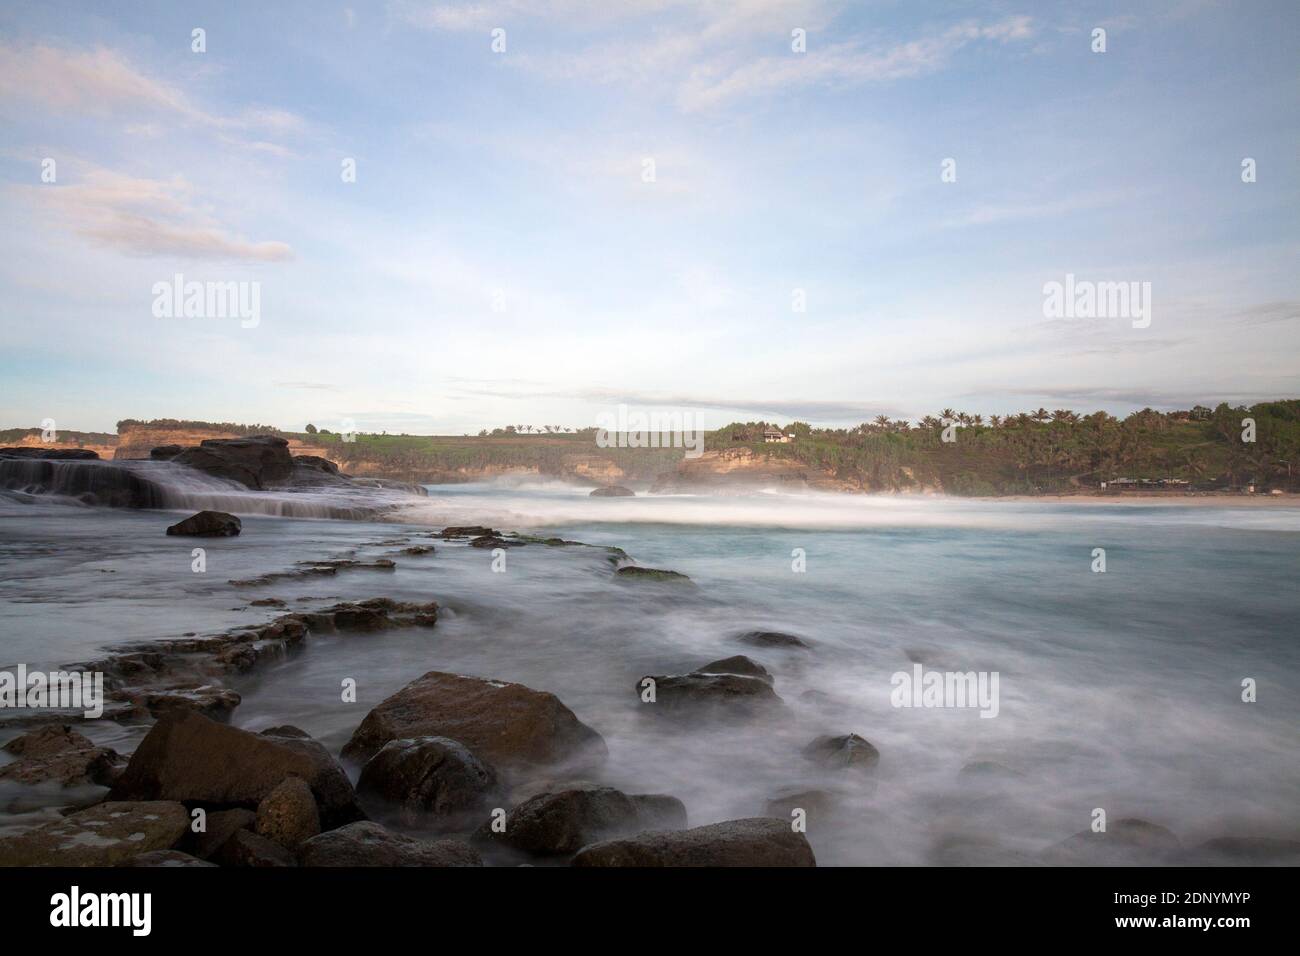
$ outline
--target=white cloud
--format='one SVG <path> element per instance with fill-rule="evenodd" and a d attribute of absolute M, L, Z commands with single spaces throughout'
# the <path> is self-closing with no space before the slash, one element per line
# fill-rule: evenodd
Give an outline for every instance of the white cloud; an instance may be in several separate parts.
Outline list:
<path fill-rule="evenodd" d="M 79 182 L 66 185 L 20 187 L 22 193 L 58 218 L 67 228 L 101 246 L 134 255 L 216 259 L 279 261 L 294 258 L 288 244 L 276 241 L 250 242 L 232 233 L 194 204 L 192 185 L 179 176 L 169 180 L 138 178 L 100 169 L 90 169 Z"/>

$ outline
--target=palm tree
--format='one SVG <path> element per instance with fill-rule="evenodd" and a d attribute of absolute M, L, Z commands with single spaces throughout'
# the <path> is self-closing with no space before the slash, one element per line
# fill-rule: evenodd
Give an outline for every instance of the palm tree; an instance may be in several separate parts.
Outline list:
<path fill-rule="evenodd" d="M 980 414 L 976 414 L 971 417 L 971 423 L 975 426 L 983 426 L 983 416 Z"/>
<path fill-rule="evenodd" d="M 1028 416 L 1033 420 L 1040 423 L 1046 422 L 1051 417 L 1049 412 L 1041 407 Z"/>
<path fill-rule="evenodd" d="M 990 426 L 996 429 L 1002 427 L 1002 420 L 1001 416 L 995 415 L 991 415 L 989 418 L 989 422 Z"/>
<path fill-rule="evenodd" d="M 888 416 L 882 414 L 875 417 L 873 421 L 876 426 L 881 429 L 885 429 L 890 423 Z"/>
<path fill-rule="evenodd" d="M 945 408 L 940 415 L 941 422 L 950 422 L 956 419 L 957 415 L 957 412 L 950 408 Z"/>

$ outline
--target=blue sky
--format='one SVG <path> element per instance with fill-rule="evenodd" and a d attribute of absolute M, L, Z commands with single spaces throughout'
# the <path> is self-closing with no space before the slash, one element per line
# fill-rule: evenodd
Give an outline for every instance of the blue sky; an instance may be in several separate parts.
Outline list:
<path fill-rule="evenodd" d="M 0 243 L 0 428 L 54 418 L 62 428 L 111 430 L 119 418 L 173 417 L 383 430 L 458 434 L 508 422 L 586 427 L 613 404 L 697 412 L 708 425 L 753 418 L 847 425 L 882 414 L 913 419 L 948 406 L 989 414 L 1040 406 L 1113 411 L 1300 396 L 1299 8 L 1294 2 L 1005 3 L 674 1 L 403 3 L 265 3 L 3 4 L 0 13 Z M 1043 285 L 1071 273 L 1084 280 L 1151 282 L 1153 320 L 1045 318 Z M 261 321 L 154 317 L 152 286 L 179 273 L 187 280 L 260 282 Z M 1241 182 L 1243 158 L 1256 160 L 1257 182 Z M 57 181 L 41 182 L 43 159 L 56 160 Z M 193 28 L 206 30 L 206 52 L 191 51 Z M 806 30 L 806 53 L 790 49 L 793 29 Z M 356 159 L 356 182 L 341 181 L 343 159 Z M 1094 28 L 1106 29 L 1106 53 L 1092 52 Z M 944 159 L 956 160 L 956 182 L 940 180 Z M 505 29 L 505 52 L 492 52 L 493 29 Z M 805 290 L 806 312 L 792 310 L 794 289 Z"/>

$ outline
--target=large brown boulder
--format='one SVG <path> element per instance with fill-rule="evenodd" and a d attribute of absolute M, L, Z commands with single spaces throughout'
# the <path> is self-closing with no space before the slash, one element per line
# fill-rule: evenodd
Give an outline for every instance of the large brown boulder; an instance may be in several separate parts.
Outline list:
<path fill-rule="evenodd" d="M 264 489 L 269 485 L 289 479 L 294 472 L 293 461 L 286 439 L 275 436 L 260 435 L 243 438 L 203 440 L 198 447 L 188 448 L 173 458 L 173 462 L 183 464 L 214 476 L 239 482 L 253 489 Z"/>
<path fill-rule="evenodd" d="M 477 852 L 467 844 L 456 840 L 422 841 L 390 831 L 377 823 L 366 821 L 351 824 L 319 835 L 305 842 L 300 849 L 298 857 L 301 867 L 407 867 L 411 866 L 448 867 L 481 866 L 481 860 Z"/>
<path fill-rule="evenodd" d="M 362 769 L 357 785 L 358 795 L 372 811 L 392 813 L 407 825 L 417 825 L 431 818 L 453 821 L 478 814 L 496 790 L 498 781 L 495 770 L 480 760 L 463 744 L 446 737 L 421 737 L 389 741 Z"/>
<path fill-rule="evenodd" d="M 584 847 L 571 862 L 576 866 L 653 867 L 811 867 L 816 865 L 814 854 L 804 835 L 793 831 L 790 821 L 767 818 L 747 818 L 684 830 L 647 832 L 628 838 L 603 841 Z"/>
<path fill-rule="evenodd" d="M 666 795 L 629 795 L 610 787 L 589 787 L 535 795 L 517 806 L 506 815 L 504 832 L 493 832 L 490 822 L 482 827 L 477 835 L 479 839 L 537 855 L 555 855 L 570 854 L 593 842 L 655 829 L 681 829 L 688 823 L 685 808 L 680 800 Z"/>
<path fill-rule="evenodd" d="M 391 740 L 427 736 L 448 737 L 467 746 L 476 756 L 495 765 L 541 765 L 570 760 L 602 760 L 607 751 L 601 735 L 581 722 L 556 696 L 517 684 L 432 670 L 380 703 L 369 713 L 342 750 L 343 758 L 366 761 Z"/>
<path fill-rule="evenodd" d="M 308 738 L 260 735 L 213 721 L 193 711 L 178 710 L 165 714 L 147 734 L 109 795 L 113 800 L 178 800 L 211 808 L 243 807 L 252 810 L 288 776 L 299 776 L 309 785 L 320 811 L 322 827 L 327 829 L 364 818 L 349 778 L 320 743 Z"/>
<path fill-rule="evenodd" d="M 110 866 L 122 864 L 145 852 L 171 849 L 183 839 L 189 827 L 190 815 L 181 803 L 169 801 L 106 802 L 12 837 L 0 839 L 0 865 L 19 866 Z"/>

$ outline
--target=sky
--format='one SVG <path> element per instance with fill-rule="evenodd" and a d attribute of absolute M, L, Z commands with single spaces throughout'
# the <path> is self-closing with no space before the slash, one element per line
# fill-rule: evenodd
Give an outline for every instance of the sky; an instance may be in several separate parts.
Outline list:
<path fill-rule="evenodd" d="M 845 426 L 883 415 L 914 420 L 948 407 L 989 415 L 1043 407 L 1115 412 L 1300 396 L 1300 5 L 1293 2 L 956 2 L 479 0 L 471 3 L 0 3 L 0 427 L 33 427 L 49 417 L 66 429 L 113 431 L 119 418 L 172 418 L 453 435 L 506 424 L 590 426 L 616 406 L 692 413 L 705 427 L 753 419 Z M 1149 282 L 1148 317 L 1047 315 L 1046 284 Z M 235 283 L 259 295 L 257 319 L 159 313 L 158 283 Z"/>

